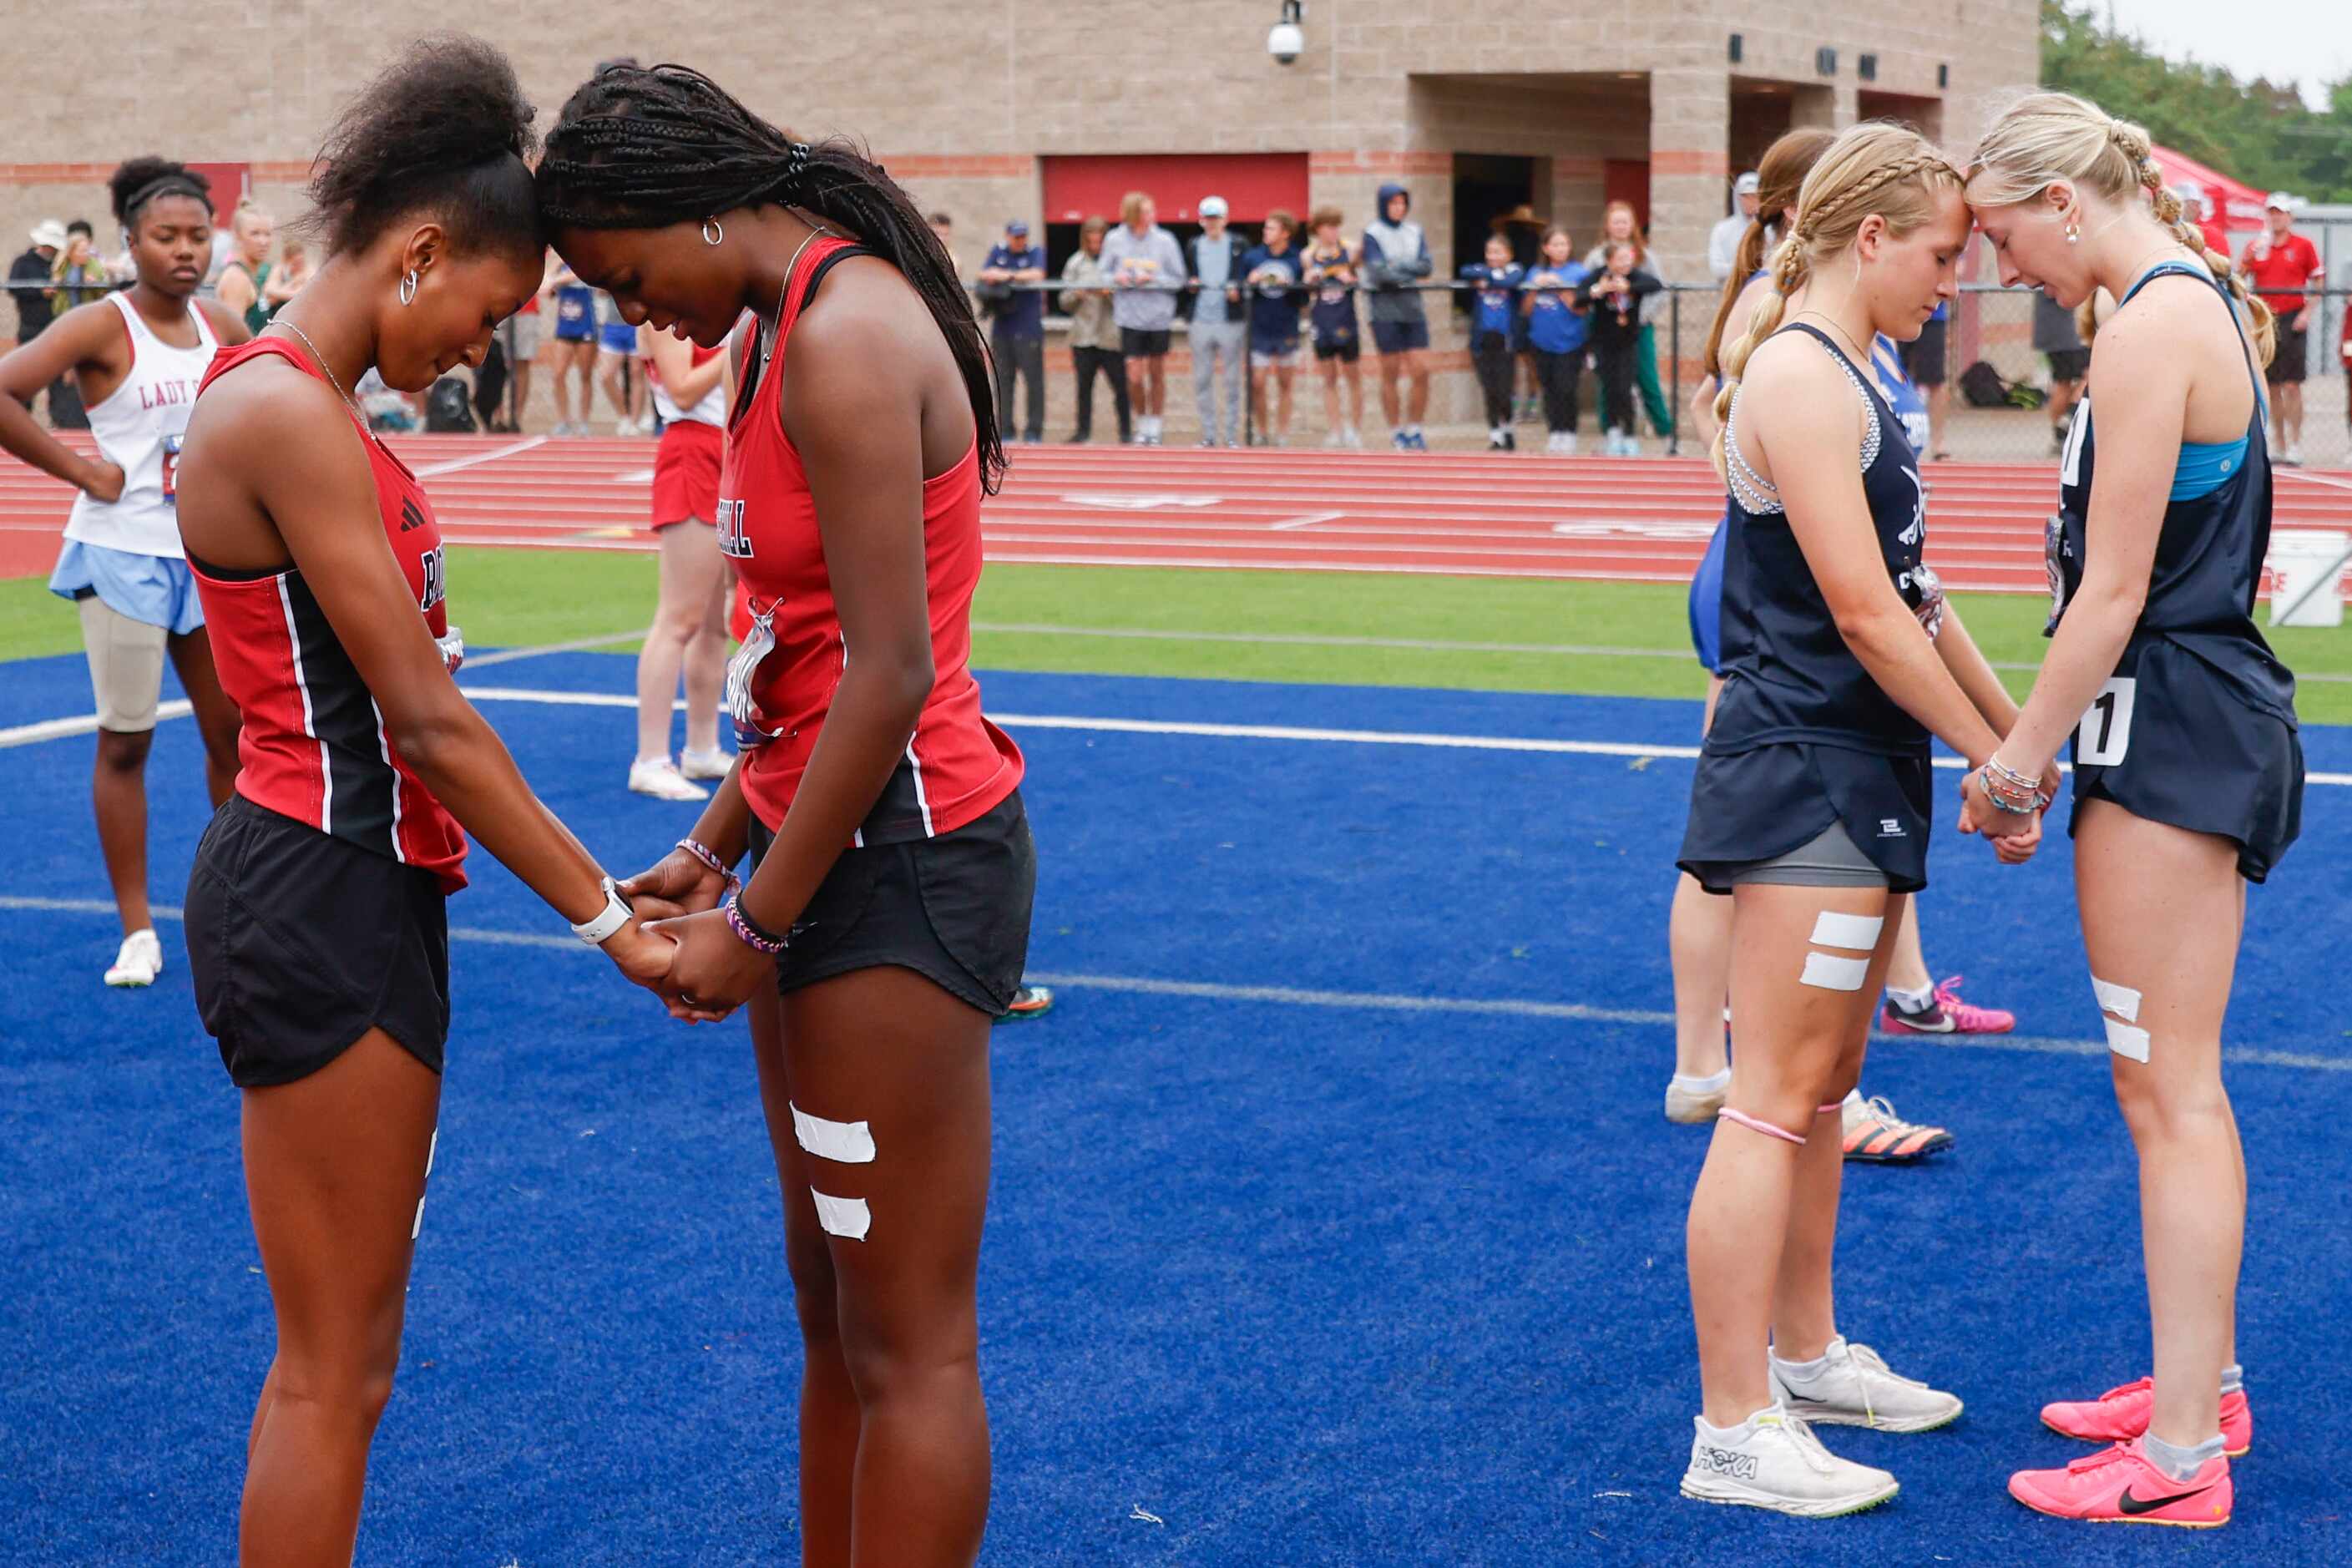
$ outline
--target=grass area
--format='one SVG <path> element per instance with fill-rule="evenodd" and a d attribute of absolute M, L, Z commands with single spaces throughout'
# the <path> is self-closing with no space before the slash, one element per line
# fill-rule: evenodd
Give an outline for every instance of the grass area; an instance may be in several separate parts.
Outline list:
<path fill-rule="evenodd" d="M 1352 574 L 991 565 L 975 607 L 977 661 L 985 668 L 1685 698 L 1702 696 L 1705 679 L 1688 652 L 1685 592 L 1680 586 Z M 642 624 L 651 606 L 654 563 L 643 554 L 462 548 L 450 552 L 455 616 L 471 647 L 537 645 L 604 635 Z M 2046 645 L 2040 635 L 2047 603 L 2037 595 L 1957 595 L 1970 630 L 1994 661 L 2028 667 L 2002 672 L 2021 697 Z M 32 578 L 0 583 L 0 659 L 75 651 L 79 628 L 69 608 Z M 2352 677 L 2352 629 L 2268 632 L 2282 657 L 2301 674 Z M 2299 705 L 2307 722 L 2352 723 L 2352 680 L 2305 680 Z M 1370 646 L 1343 639 L 1451 644 L 1442 647 Z M 1206 634 L 1198 637 L 1081 635 L 1087 632 Z"/>

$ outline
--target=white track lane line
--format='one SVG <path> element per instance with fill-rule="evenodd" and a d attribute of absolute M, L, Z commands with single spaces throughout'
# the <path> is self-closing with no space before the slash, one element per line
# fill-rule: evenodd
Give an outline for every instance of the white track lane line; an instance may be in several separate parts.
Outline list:
<path fill-rule="evenodd" d="M 425 479 L 477 467 L 534 449 L 549 443 L 550 437 L 544 435 L 527 438 L 491 451 L 426 466 L 414 470 L 416 479 Z"/>
<path fill-rule="evenodd" d="M 1171 980 L 1149 977 L 1031 972 L 1026 980 L 1057 988 L 1262 1005 L 1415 1014 L 1453 1014 L 1667 1028 L 1675 1023 L 1672 1013 L 1502 997 L 1454 997 Z M 1932 1047 L 2104 1057 L 2109 1049 L 2105 1041 L 2049 1037 L 1989 1035 L 1937 1037 Z M 454 942 L 536 949 L 577 955 L 590 950 L 575 939 L 542 933 L 452 926 L 447 934 Z M 2352 1058 L 2246 1047 L 2224 1047 L 2223 1059 L 2234 1063 L 2322 1072 L 2352 1072 Z M 114 918 L 117 907 L 106 900 L 0 895 L 0 910 Z M 181 909 L 156 904 L 150 912 L 160 921 L 184 920 Z M 1917 1045 L 1921 1037 L 1906 1034 L 1901 1039 Z"/>

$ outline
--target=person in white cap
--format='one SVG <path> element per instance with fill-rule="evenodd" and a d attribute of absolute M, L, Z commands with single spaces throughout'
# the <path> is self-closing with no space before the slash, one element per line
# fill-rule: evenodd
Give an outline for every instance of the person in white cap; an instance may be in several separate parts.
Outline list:
<path fill-rule="evenodd" d="M 1228 230 L 1228 203 L 1213 194 L 1202 198 L 1197 206 L 1202 230 L 1189 245 L 1192 299 L 1189 339 L 1195 395 L 1203 447 L 1237 447 L 1244 426 L 1244 397 L 1248 325 L 1240 289 L 1246 242 Z"/>
<path fill-rule="evenodd" d="M 31 247 L 13 261 L 8 273 L 9 295 L 16 306 L 19 325 L 16 340 L 21 343 L 29 342 L 47 327 L 55 315 L 54 291 L 50 287 L 57 258 L 68 241 L 63 223 L 53 218 L 41 220 L 30 230 Z M 52 419 L 55 423 L 59 388 L 70 392 L 70 384 L 61 378 L 50 389 Z M 24 404 L 28 409 L 33 405 L 27 397 Z"/>
<path fill-rule="evenodd" d="M 1711 228 L 1708 242 L 1708 260 L 1711 272 L 1717 285 L 1726 281 L 1733 271 L 1738 247 L 1759 208 L 1759 174 L 1753 170 L 1740 174 L 1732 186 L 1736 210 Z"/>
<path fill-rule="evenodd" d="M 2308 362 L 2307 332 L 2311 323 L 2312 303 L 2304 290 L 2325 283 L 2325 273 L 2316 250 L 2308 238 L 2293 231 L 2294 215 L 2300 203 L 2285 192 L 2273 192 L 2265 200 L 2266 228 L 2249 247 L 2241 267 L 2248 286 L 2266 300 L 2276 320 L 2276 351 L 2267 370 L 2273 431 L 2273 447 L 2280 463 L 2299 468 L 2303 460 L 2300 441 L 2304 413 L 2303 387 Z"/>
<path fill-rule="evenodd" d="M 2196 227 L 2205 241 L 2208 250 L 2224 257 L 2232 255 L 2226 226 L 2211 205 L 2202 185 L 2197 182 L 2183 180 L 2172 187 L 2181 203 L 2183 220 Z"/>

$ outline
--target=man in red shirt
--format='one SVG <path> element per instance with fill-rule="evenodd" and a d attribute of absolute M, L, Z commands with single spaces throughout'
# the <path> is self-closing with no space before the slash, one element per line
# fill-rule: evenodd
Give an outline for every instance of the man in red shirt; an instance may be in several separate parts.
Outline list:
<path fill-rule="evenodd" d="M 2304 415 L 2303 388 L 2308 360 L 2307 336 L 2312 310 L 2305 289 L 2326 280 L 2318 254 L 2309 239 L 2293 231 L 2294 197 L 2276 191 L 2266 199 L 2266 230 L 2249 246 L 2242 268 L 2248 287 L 2263 294 L 2277 320 L 2277 350 L 2268 371 L 2273 422 L 2273 457 L 2289 467 L 2301 465 L 2300 438 Z"/>
<path fill-rule="evenodd" d="M 2192 181 L 2184 181 L 2175 187 L 2175 193 L 2182 204 L 2184 219 L 2200 233 L 2209 251 L 2226 257 L 2232 255 L 2226 228 L 2211 207 L 2201 184 Z"/>

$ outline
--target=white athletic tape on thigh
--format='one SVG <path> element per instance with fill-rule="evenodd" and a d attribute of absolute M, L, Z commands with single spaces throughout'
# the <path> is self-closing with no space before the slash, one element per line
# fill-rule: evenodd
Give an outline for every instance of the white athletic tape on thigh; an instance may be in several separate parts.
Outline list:
<path fill-rule="evenodd" d="M 843 1163 L 865 1163 L 876 1161 L 876 1148 L 867 1121 L 842 1122 L 811 1116 L 793 1103 L 791 1107 L 797 1142 L 805 1152 L 823 1159 Z"/>
<path fill-rule="evenodd" d="M 437 1126 L 431 1135 L 428 1149 L 428 1158 L 425 1172 L 425 1176 L 429 1177 L 437 1155 Z"/>
<path fill-rule="evenodd" d="M 2150 1036 L 2148 1031 L 2108 1017 L 2105 1019 L 2107 1041 L 2112 1053 L 2143 1064 L 2150 1060 Z"/>
<path fill-rule="evenodd" d="M 1814 944 L 1870 952 L 1875 949 L 1884 925 L 1884 918 L 1822 910 L 1819 915 L 1810 939 Z"/>
<path fill-rule="evenodd" d="M 425 1211 L 425 1199 L 420 1197 L 413 1221 L 411 1237 L 412 1242 L 415 1241 L 421 1233 L 422 1215 Z"/>
<path fill-rule="evenodd" d="M 2103 1012 L 2115 1015 L 2126 1021 L 2136 1022 L 2143 994 L 2137 990 L 2103 981 L 2095 975 L 2090 981 L 2098 1005 Z"/>
<path fill-rule="evenodd" d="M 1862 988 L 1866 979 L 1868 961 L 1861 958 L 1840 957 L 1809 951 L 1801 978 L 1802 984 L 1842 992 L 1856 992 Z"/>
<path fill-rule="evenodd" d="M 871 1219 L 869 1206 L 864 1199 L 833 1197 L 812 1188 L 811 1193 L 822 1227 L 829 1234 L 864 1241 L 870 1228 Z"/>

